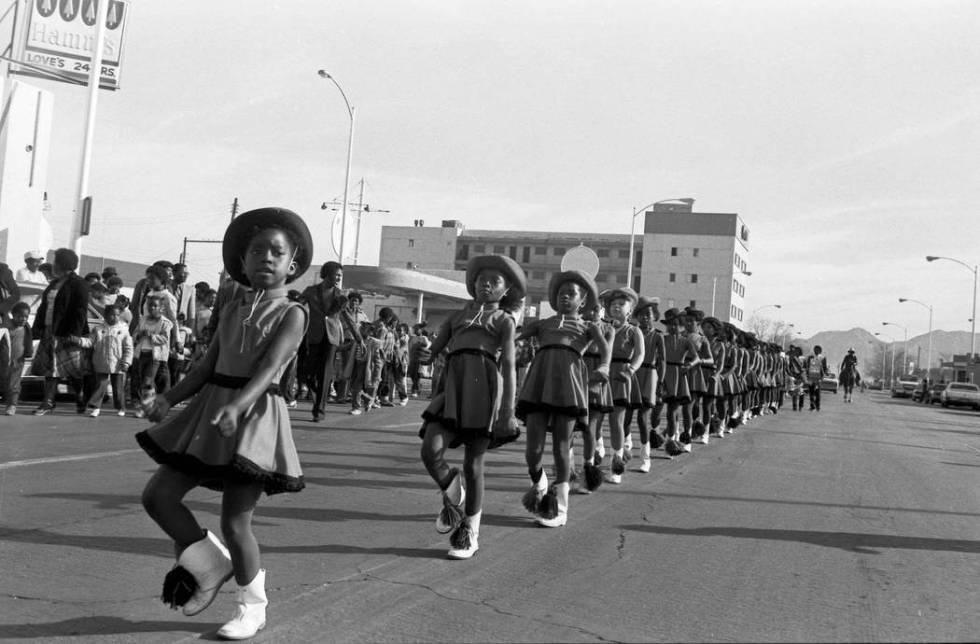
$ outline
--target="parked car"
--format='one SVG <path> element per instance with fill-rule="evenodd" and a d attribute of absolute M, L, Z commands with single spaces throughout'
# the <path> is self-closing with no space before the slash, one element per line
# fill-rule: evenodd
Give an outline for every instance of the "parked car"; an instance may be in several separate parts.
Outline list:
<path fill-rule="evenodd" d="M 930 390 L 928 403 L 930 404 L 941 403 L 941 396 L 942 392 L 946 389 L 948 383 L 943 383 L 933 384 Z"/>
<path fill-rule="evenodd" d="M 980 386 L 972 383 L 949 383 L 942 392 L 940 396 L 940 402 L 943 407 L 956 406 L 969 406 L 980 411 Z"/>
<path fill-rule="evenodd" d="M 912 375 L 903 375 L 892 385 L 891 392 L 891 397 L 895 398 L 902 397 L 912 398 L 915 391 L 920 386 L 918 378 Z"/>
<path fill-rule="evenodd" d="M 835 394 L 838 392 L 839 384 L 838 377 L 836 374 L 828 372 L 821 380 L 819 386 L 821 391 L 829 391 Z"/>
<path fill-rule="evenodd" d="M 876 379 L 869 383 L 867 388 L 870 390 L 882 391 L 884 387 L 884 382 L 880 379 Z"/>

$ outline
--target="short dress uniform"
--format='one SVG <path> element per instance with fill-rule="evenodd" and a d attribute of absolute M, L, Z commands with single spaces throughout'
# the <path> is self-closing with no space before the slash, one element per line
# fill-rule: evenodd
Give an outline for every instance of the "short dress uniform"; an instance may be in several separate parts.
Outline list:
<path fill-rule="evenodd" d="M 657 402 L 656 395 L 659 381 L 659 377 L 656 367 L 657 363 L 662 360 L 663 335 L 658 329 L 651 329 L 643 334 L 645 345 L 644 359 L 636 375 L 642 408 L 653 408 Z"/>
<path fill-rule="evenodd" d="M 636 374 L 630 374 L 628 368 L 631 362 L 635 347 L 643 346 L 644 340 L 639 329 L 632 324 L 624 323 L 615 330 L 610 371 L 610 379 L 614 406 L 637 409 L 642 407 L 639 385 Z M 617 373 L 628 374 L 629 378 L 625 380 L 617 377 Z"/>
<path fill-rule="evenodd" d="M 560 414 L 578 419 L 576 430 L 588 423 L 589 401 L 589 369 L 582 355 L 586 346 L 591 343 L 588 331 L 594 323 L 561 315 L 557 315 L 538 322 L 525 331 L 525 335 L 537 335 L 538 349 L 528 371 L 516 405 L 515 415 L 525 422 L 529 413 Z"/>
<path fill-rule="evenodd" d="M 219 351 L 213 375 L 186 407 L 136 436 L 139 445 L 158 463 L 167 465 L 201 479 L 202 486 L 221 491 L 225 481 L 260 481 L 266 493 L 297 492 L 305 487 L 302 471 L 292 435 L 287 406 L 276 384 L 271 385 L 240 418 L 236 433 L 229 437 L 222 436 L 211 421 L 221 407 L 231 402 L 247 384 L 266 354 L 287 311 L 294 307 L 307 311 L 303 306 L 287 298 L 286 288 L 273 291 L 256 291 L 243 300 L 230 301 L 221 311 L 217 331 Z M 272 382 L 277 384 L 290 361 L 286 360 L 274 376 Z M 292 352 L 294 356 L 303 338 L 297 335 Z"/>
<path fill-rule="evenodd" d="M 503 378 L 498 366 L 499 348 L 505 320 L 514 320 L 509 312 L 494 308 L 485 311 L 482 306 L 474 313 L 474 308 L 468 307 L 454 313 L 449 319 L 451 338 L 447 347 L 444 368 L 436 393 L 421 417 L 425 420 L 419 433 L 420 438 L 424 436 L 428 422 L 439 422 L 446 430 L 454 435 L 450 442 L 450 448 L 460 447 L 468 438 L 491 438 L 493 426 L 498 416 L 502 396 Z"/>
<path fill-rule="evenodd" d="M 588 407 L 591 412 L 604 413 L 610 413 L 613 409 L 613 401 L 612 388 L 609 381 L 589 381 L 588 386 Z M 590 342 L 583 356 L 588 374 L 592 374 L 600 365 L 601 357 L 595 342 Z M 603 337 L 607 337 L 611 325 L 603 321 L 599 321 L 594 323 Z"/>

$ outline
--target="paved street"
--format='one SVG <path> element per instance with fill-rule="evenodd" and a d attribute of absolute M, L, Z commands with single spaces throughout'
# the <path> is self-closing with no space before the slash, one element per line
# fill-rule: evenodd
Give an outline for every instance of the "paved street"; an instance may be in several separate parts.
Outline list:
<path fill-rule="evenodd" d="M 926 407 L 877 393 L 856 395 L 853 405 L 827 394 L 822 413 L 781 411 L 673 461 L 656 460 L 651 474 L 630 471 L 621 487 L 606 486 L 590 497 L 572 495 L 569 526 L 553 530 L 536 528 L 519 503 L 527 484 L 521 443 L 491 455 L 488 465 L 488 492 L 478 555 L 468 563 L 445 560 L 445 540 L 432 529 L 439 500 L 419 461 L 417 432 L 421 401 L 355 418 L 334 406 L 325 424 L 313 425 L 305 409 L 294 412 L 294 430 L 309 485 L 303 493 L 263 499 L 254 522 L 268 572 L 269 623 L 257 642 L 487 641 L 970 641 L 980 633 L 980 414 Z M 132 434 L 146 424 L 134 419 L 75 417 L 64 404 L 56 415 L 40 418 L 23 415 L 0 420 L 0 640 L 71 640 L 96 642 L 175 642 L 210 638 L 231 612 L 233 586 L 229 584 L 210 609 L 191 619 L 167 610 L 157 597 L 163 576 L 172 564 L 171 545 L 140 509 L 139 494 L 154 465 L 136 447 Z M 219 495 L 200 489 L 189 500 L 208 528 L 218 528 Z"/>

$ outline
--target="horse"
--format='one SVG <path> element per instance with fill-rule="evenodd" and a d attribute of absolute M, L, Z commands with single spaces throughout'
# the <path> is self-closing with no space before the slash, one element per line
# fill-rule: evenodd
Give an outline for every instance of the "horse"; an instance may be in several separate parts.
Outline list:
<path fill-rule="evenodd" d="M 861 380 L 855 364 L 845 364 L 839 376 L 839 383 L 844 392 L 844 402 L 852 402 L 853 387 Z"/>

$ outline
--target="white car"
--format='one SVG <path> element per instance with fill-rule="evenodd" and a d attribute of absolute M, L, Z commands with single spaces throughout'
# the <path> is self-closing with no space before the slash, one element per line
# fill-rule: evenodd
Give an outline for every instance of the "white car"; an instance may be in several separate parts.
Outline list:
<path fill-rule="evenodd" d="M 899 377 L 898 381 L 894 383 L 891 389 L 891 397 L 906 397 L 911 398 L 913 397 L 913 393 L 920 385 L 917 377 L 912 375 L 905 375 Z"/>
<path fill-rule="evenodd" d="M 980 385 L 969 383 L 949 383 L 940 395 L 940 402 L 943 407 L 956 406 L 968 406 L 980 411 Z"/>

